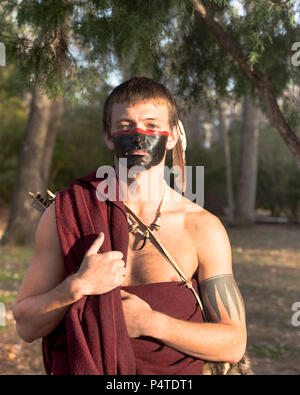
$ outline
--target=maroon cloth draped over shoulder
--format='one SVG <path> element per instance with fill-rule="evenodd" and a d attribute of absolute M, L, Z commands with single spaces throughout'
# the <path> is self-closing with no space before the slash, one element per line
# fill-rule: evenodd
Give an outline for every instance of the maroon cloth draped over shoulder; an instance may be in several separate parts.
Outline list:
<path fill-rule="evenodd" d="M 46 373 L 58 375 L 64 374 L 79 375 L 84 374 L 97 375 L 136 374 L 135 358 L 128 335 L 121 302 L 119 287 L 107 293 L 97 296 L 85 296 L 71 306 L 59 326 L 49 336 L 42 338 L 43 356 Z M 55 200 L 56 218 L 57 228 L 64 261 L 65 271 L 67 276 L 77 271 L 87 250 L 100 232 L 104 232 L 105 240 L 99 252 L 105 252 L 111 250 L 117 250 L 122 252 L 126 261 L 128 242 L 128 228 L 125 210 L 123 203 L 117 200 L 115 202 L 98 200 L 96 196 L 96 189 L 101 180 L 96 178 L 96 170 L 85 176 L 73 181 L 69 188 L 58 193 Z"/>

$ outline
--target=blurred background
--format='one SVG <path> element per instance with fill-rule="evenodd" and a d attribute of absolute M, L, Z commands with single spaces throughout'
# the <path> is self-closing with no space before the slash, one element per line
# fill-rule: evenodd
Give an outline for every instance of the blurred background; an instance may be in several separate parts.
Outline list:
<path fill-rule="evenodd" d="M 300 298 L 300 6 L 299 0 L 227 0 L 151 0 L 31 0 L 0 0 L 0 41 L 5 47 L 5 60 L 0 50 L 0 130 L 0 297 L 2 316 L 0 322 L 0 374 L 44 374 L 39 340 L 27 345 L 16 335 L 12 307 L 21 281 L 32 257 L 35 231 L 40 215 L 32 206 L 27 191 L 45 193 L 47 188 L 54 192 L 65 188 L 75 178 L 113 160 L 104 145 L 102 131 L 102 110 L 105 99 L 115 85 L 133 76 L 147 76 L 164 83 L 175 96 L 188 139 L 187 165 L 204 167 L 204 207 L 222 220 L 231 241 L 235 276 L 245 300 L 248 326 L 248 351 L 256 374 L 300 374 L 300 318 L 292 307 Z"/>

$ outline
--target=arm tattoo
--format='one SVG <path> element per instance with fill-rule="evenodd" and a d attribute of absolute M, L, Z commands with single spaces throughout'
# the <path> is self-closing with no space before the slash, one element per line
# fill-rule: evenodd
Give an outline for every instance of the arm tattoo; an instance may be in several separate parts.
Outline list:
<path fill-rule="evenodd" d="M 217 295 L 221 301 L 230 319 L 232 314 L 233 304 L 238 314 L 240 321 L 241 319 L 241 314 L 244 310 L 244 306 L 242 298 L 238 288 L 232 274 L 226 274 L 222 275 L 216 276 L 207 279 L 203 281 L 199 284 L 200 295 L 202 300 L 205 316 L 208 321 L 214 321 L 213 317 L 215 314 L 220 322 L 221 316 L 217 299 Z M 230 302 L 229 297 L 231 300 Z"/>

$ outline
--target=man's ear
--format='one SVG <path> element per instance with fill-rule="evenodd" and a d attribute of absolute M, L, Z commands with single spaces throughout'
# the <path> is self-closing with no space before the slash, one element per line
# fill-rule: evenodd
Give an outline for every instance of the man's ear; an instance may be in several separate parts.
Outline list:
<path fill-rule="evenodd" d="M 177 126 L 173 127 L 172 132 L 169 134 L 166 146 L 166 150 L 172 150 L 175 146 L 178 140 L 179 136 L 179 132 Z"/>
<path fill-rule="evenodd" d="M 104 136 L 104 140 L 106 145 L 109 150 L 114 152 L 114 144 L 111 136 L 106 133 L 105 131 Z"/>

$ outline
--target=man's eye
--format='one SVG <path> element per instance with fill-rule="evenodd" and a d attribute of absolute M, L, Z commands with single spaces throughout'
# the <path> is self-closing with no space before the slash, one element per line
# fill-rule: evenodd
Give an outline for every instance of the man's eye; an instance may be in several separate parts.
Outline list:
<path fill-rule="evenodd" d="M 125 125 L 120 125 L 118 129 L 121 130 L 126 130 L 130 128 L 130 126 L 128 125 L 123 124 Z"/>
<path fill-rule="evenodd" d="M 150 123 L 152 124 L 147 124 L 147 128 L 152 129 L 153 129 L 153 130 L 158 128 L 159 127 L 155 124 L 154 124 Z"/>

